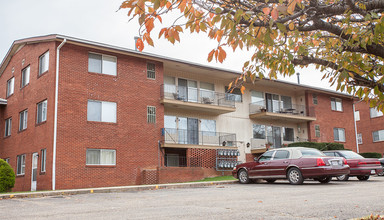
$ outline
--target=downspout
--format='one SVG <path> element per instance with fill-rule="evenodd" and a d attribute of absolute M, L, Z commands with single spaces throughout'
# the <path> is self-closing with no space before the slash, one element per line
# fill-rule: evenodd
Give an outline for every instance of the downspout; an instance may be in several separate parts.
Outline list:
<path fill-rule="evenodd" d="M 354 103 L 353 104 L 353 112 L 354 124 L 355 134 L 356 148 L 358 154 L 359 152 L 358 140 L 357 131 L 357 126 L 355 114 L 355 104 L 359 103 L 360 102 L 364 100 L 359 100 L 358 102 Z"/>
<path fill-rule="evenodd" d="M 58 102 L 58 96 L 59 76 L 59 62 L 60 50 L 62 46 L 66 43 L 67 39 L 64 39 L 61 44 L 57 47 L 56 56 L 56 70 L 55 79 L 56 77 L 55 86 L 55 101 L 54 120 L 54 126 L 53 145 L 53 152 L 52 171 L 52 190 L 55 190 L 56 186 L 56 155 L 57 135 L 57 122 Z"/>

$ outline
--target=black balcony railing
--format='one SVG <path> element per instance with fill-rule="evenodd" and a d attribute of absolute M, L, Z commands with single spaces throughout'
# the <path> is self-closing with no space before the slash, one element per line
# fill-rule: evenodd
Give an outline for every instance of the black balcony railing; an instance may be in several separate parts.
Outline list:
<path fill-rule="evenodd" d="M 288 103 L 288 104 L 281 101 L 274 100 L 268 101 L 263 100 L 258 102 L 250 103 L 249 108 L 250 114 L 253 114 L 263 112 L 269 112 L 276 113 L 293 115 L 302 116 L 315 117 L 313 107 L 308 108 L 308 112 L 307 110 L 305 106 L 305 105 L 292 104 Z"/>
<path fill-rule="evenodd" d="M 161 87 L 161 97 L 165 99 L 177 100 L 181 101 L 211 105 L 221 106 L 226 107 L 235 107 L 235 100 L 231 98 L 228 98 L 228 94 L 224 93 L 221 93 L 209 90 L 200 89 L 188 87 L 162 84 Z"/>
<path fill-rule="evenodd" d="M 306 142 L 309 140 L 307 139 L 296 137 L 297 138 L 289 137 L 267 136 L 266 136 L 265 137 L 253 138 L 252 137 L 250 141 L 251 145 L 251 149 L 263 149 L 267 147 L 267 146 L 271 148 L 277 148 L 286 147 L 289 143 L 300 142 Z"/>
<path fill-rule="evenodd" d="M 181 129 L 163 128 L 162 131 L 163 138 L 164 143 L 181 144 L 203 145 L 222 146 L 234 146 L 236 139 L 236 134 L 232 133 L 215 132 Z"/>

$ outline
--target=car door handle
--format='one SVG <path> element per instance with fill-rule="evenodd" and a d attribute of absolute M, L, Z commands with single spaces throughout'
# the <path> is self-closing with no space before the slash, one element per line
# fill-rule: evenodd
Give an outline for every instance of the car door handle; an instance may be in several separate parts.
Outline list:
<path fill-rule="evenodd" d="M 283 161 L 283 163 L 288 163 L 288 161 Z"/>

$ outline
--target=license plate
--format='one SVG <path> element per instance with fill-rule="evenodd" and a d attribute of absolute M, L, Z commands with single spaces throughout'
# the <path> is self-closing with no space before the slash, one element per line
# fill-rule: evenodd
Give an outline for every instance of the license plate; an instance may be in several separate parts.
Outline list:
<path fill-rule="evenodd" d="M 334 165 L 339 165 L 338 161 L 331 161 L 331 164 Z"/>
<path fill-rule="evenodd" d="M 371 170 L 371 174 L 376 174 L 376 171 L 375 170 Z"/>

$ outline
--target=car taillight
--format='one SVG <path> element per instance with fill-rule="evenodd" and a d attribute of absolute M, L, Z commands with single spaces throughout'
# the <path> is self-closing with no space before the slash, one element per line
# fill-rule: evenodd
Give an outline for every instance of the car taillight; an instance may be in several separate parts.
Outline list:
<path fill-rule="evenodd" d="M 378 161 L 377 161 L 373 164 L 382 164 Z"/>
<path fill-rule="evenodd" d="M 326 166 L 326 165 L 322 158 L 317 158 L 317 166 Z"/>
<path fill-rule="evenodd" d="M 368 163 L 364 162 L 358 162 L 358 165 L 366 165 Z"/>
<path fill-rule="evenodd" d="M 347 161 L 344 157 L 343 159 L 343 163 L 346 165 L 347 165 Z"/>

